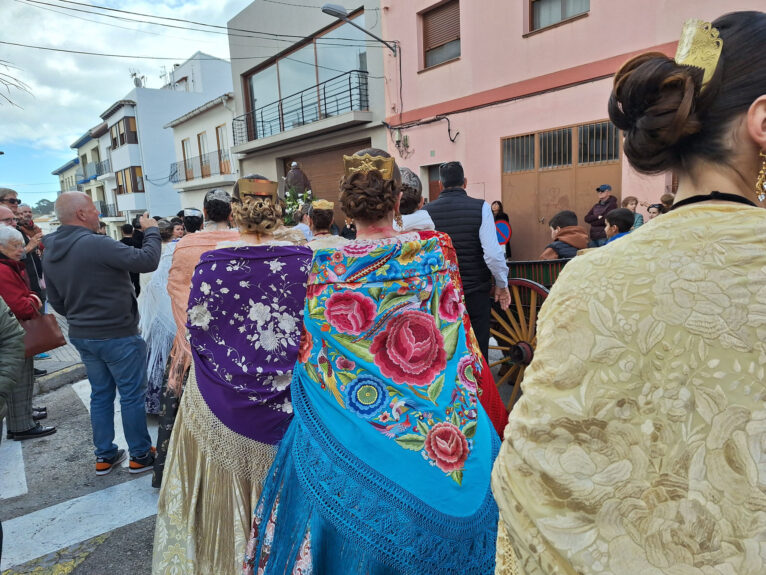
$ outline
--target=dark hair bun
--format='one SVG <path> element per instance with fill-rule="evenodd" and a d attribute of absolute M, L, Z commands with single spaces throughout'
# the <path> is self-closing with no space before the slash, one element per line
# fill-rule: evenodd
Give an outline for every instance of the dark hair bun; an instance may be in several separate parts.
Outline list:
<path fill-rule="evenodd" d="M 641 173 L 654 174 L 681 166 L 685 140 L 701 131 L 702 127 L 695 104 L 699 94 L 703 71 L 680 65 L 663 53 L 653 52 L 640 55 L 630 60 L 617 72 L 609 102 L 609 117 L 617 127 L 625 132 L 624 151 L 632 166 Z"/>
<path fill-rule="evenodd" d="M 340 201 L 343 212 L 350 218 L 368 222 L 374 222 L 380 220 L 393 211 L 398 191 L 397 184 L 391 180 L 385 180 L 378 171 L 374 170 L 367 173 L 354 173 L 349 176 L 344 176 L 340 185 Z"/>

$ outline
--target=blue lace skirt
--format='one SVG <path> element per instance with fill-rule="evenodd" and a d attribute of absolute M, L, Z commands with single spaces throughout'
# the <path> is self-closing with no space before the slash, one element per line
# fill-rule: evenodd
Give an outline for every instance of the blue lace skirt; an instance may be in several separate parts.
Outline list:
<path fill-rule="evenodd" d="M 268 476 L 255 513 L 252 536 L 245 560 L 245 572 L 282 575 L 287 573 L 349 575 L 438 574 L 485 575 L 494 572 L 498 510 L 488 487 L 485 499 L 473 515 L 466 517 L 448 515 L 427 505 L 371 468 L 338 444 L 318 419 L 314 418 L 299 385 L 293 387 L 293 402 L 296 414 L 284 438 Z M 493 461 L 499 445 L 496 439 L 493 451 Z"/>

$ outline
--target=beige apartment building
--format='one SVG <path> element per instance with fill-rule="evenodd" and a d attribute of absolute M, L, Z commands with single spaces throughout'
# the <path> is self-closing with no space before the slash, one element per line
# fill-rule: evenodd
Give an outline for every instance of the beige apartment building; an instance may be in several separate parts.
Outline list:
<path fill-rule="evenodd" d="M 353 26 L 323 13 L 321 9 L 275 3 L 254 2 L 228 22 L 230 50 L 236 115 L 232 123 L 233 143 L 232 152 L 239 155 L 240 174 L 256 173 L 281 182 L 280 192 L 285 193 L 284 177 L 293 161 L 298 162 L 310 181 L 314 197 L 337 201 L 339 181 L 343 173 L 342 156 L 366 147 L 386 148 L 388 133 L 382 123 L 385 119 L 385 83 L 383 72 L 384 47 Z M 346 3 L 349 18 L 358 25 L 380 36 L 380 2 Z M 264 31 L 277 36 L 257 37 L 241 34 L 241 30 Z M 343 217 L 336 205 L 336 219 Z"/>

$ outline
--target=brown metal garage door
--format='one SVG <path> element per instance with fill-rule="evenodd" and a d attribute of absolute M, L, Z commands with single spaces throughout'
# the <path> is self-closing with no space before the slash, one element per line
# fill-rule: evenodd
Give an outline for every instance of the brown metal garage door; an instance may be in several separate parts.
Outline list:
<path fill-rule="evenodd" d="M 351 155 L 357 151 L 371 146 L 371 140 L 364 140 L 329 149 L 283 158 L 285 174 L 289 171 L 291 162 L 295 161 L 299 163 L 300 167 L 310 181 L 313 194 L 316 199 L 324 199 L 335 202 L 335 223 L 342 229 L 344 216 L 338 200 L 339 192 L 339 184 L 344 172 L 343 155 Z"/>

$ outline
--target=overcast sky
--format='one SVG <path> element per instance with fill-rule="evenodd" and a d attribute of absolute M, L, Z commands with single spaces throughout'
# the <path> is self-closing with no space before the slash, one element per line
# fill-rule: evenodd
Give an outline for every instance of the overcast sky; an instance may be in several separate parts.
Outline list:
<path fill-rule="evenodd" d="M 76 155 L 68 146 L 86 131 L 100 122 L 99 114 L 133 88 L 130 70 L 136 70 L 147 79 L 147 87 L 160 88 L 163 82 L 160 78 L 163 65 L 171 69 L 174 62 L 181 62 L 198 50 L 222 58 L 229 59 L 228 36 L 171 29 L 123 21 L 17 0 L 0 0 L 0 21 L 2 25 L 1 41 L 93 52 L 138 55 L 165 56 L 175 59 L 166 61 L 112 58 L 51 52 L 0 44 L 0 58 L 19 68 L 10 72 L 29 86 L 31 95 L 12 90 L 10 96 L 21 108 L 2 103 L 0 107 L 0 152 L 0 187 L 13 187 L 32 205 L 41 198 L 54 199 L 59 180 L 50 172 Z M 223 25 L 253 0 L 200 0 L 188 1 L 156 0 L 151 2 L 94 0 L 96 4 L 132 11 Z M 51 5 L 86 8 L 54 0 L 42 0 Z"/>

